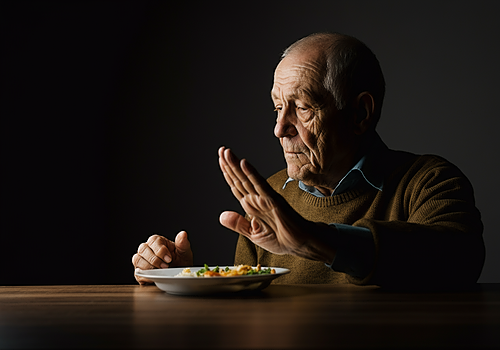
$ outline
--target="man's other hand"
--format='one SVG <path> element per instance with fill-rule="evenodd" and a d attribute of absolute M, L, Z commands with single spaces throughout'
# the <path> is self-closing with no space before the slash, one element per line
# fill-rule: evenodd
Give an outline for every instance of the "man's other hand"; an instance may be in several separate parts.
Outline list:
<path fill-rule="evenodd" d="M 174 242 L 160 235 L 152 235 L 146 242 L 139 245 L 137 253 L 133 255 L 132 260 L 135 269 L 145 270 L 159 268 L 192 266 L 193 262 L 193 255 L 187 235 L 186 231 L 182 231 L 177 234 Z M 137 281 L 141 284 L 153 283 L 154 281 L 134 275 Z"/>

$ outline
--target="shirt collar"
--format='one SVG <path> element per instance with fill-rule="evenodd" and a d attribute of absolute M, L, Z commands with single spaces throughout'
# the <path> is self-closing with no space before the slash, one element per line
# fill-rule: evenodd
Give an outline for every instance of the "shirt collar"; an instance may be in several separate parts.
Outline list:
<path fill-rule="evenodd" d="M 377 152 L 381 151 L 382 147 L 387 148 L 378 135 L 376 137 L 370 151 L 365 154 L 354 166 L 339 182 L 333 192 L 332 196 L 346 192 L 354 188 L 361 181 L 366 183 L 377 190 L 382 191 L 383 185 L 383 174 L 376 169 L 380 167 L 373 166 L 374 156 Z M 317 197 L 325 197 L 322 193 L 312 186 L 307 186 L 301 181 L 299 181 L 299 188 Z M 289 177 L 284 184 L 283 189 L 286 187 L 289 182 L 296 181 Z"/>

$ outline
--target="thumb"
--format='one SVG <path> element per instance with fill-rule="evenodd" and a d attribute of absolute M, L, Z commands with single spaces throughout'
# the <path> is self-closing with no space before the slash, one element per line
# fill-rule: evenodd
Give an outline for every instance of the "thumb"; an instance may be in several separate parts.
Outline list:
<path fill-rule="evenodd" d="M 219 220 L 221 224 L 227 228 L 243 235 L 250 238 L 250 222 L 241 215 L 235 212 L 226 211 L 221 214 Z"/>
<path fill-rule="evenodd" d="M 181 255 L 183 254 L 191 251 L 190 244 L 190 243 L 187 236 L 187 232 L 185 231 L 181 231 L 176 235 L 175 240 L 175 248 L 177 253 Z"/>

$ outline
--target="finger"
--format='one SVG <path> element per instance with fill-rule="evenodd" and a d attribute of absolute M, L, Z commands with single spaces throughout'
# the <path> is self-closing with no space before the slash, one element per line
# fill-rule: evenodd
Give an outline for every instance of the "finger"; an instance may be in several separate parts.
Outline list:
<path fill-rule="evenodd" d="M 220 166 L 222 170 L 224 177 L 226 181 L 230 187 L 233 194 L 240 201 L 247 193 L 244 187 L 239 180 L 239 179 L 228 164 L 223 158 L 219 158 Z"/>
<path fill-rule="evenodd" d="M 236 189 L 243 195 L 249 194 L 244 185 L 245 177 L 242 171 L 241 171 L 238 158 L 234 155 L 230 149 L 226 149 L 224 152 L 224 158 L 223 158 L 225 162 L 224 169 L 226 173 L 231 179 L 231 181 Z"/>
<path fill-rule="evenodd" d="M 132 262 L 133 264 L 136 269 L 138 268 L 144 270 L 149 270 L 157 268 L 151 264 L 139 254 L 137 252 L 132 258 Z"/>
<path fill-rule="evenodd" d="M 177 235 L 175 239 L 175 245 L 176 253 L 180 254 L 181 255 L 191 253 L 191 248 L 190 243 L 187 236 L 187 232 L 186 231 L 182 231 L 177 234 Z"/>
<path fill-rule="evenodd" d="M 241 162 L 234 154 L 230 149 L 226 149 L 224 153 L 226 161 L 229 165 L 233 179 L 238 188 L 242 193 L 251 194 L 255 194 L 256 192 L 254 187 L 247 175 L 243 171 L 241 167 Z"/>
<path fill-rule="evenodd" d="M 240 199 L 243 198 L 243 193 L 240 192 L 240 191 L 233 180 L 234 174 L 232 176 L 232 171 L 222 158 L 219 158 L 220 165 L 223 175 L 233 194 L 238 200 L 242 200 Z"/>
<path fill-rule="evenodd" d="M 227 183 L 230 187 L 232 191 L 234 196 L 239 200 L 243 197 L 243 193 L 241 193 L 237 186 L 233 180 L 233 179 L 237 179 L 237 178 L 232 171 L 225 159 L 224 153 L 226 148 L 224 147 L 220 147 L 219 150 L 219 162 L 220 168 Z"/>
<path fill-rule="evenodd" d="M 223 153 L 226 148 L 225 146 L 221 146 L 218 150 L 218 153 L 219 157 L 222 157 Z"/>
<path fill-rule="evenodd" d="M 244 196 L 248 194 L 244 187 L 239 180 L 234 174 L 229 166 L 227 166 L 225 171 L 224 176 L 229 185 L 234 196 L 239 200 L 241 200 Z"/>
<path fill-rule="evenodd" d="M 147 262 L 150 266 L 144 266 L 144 262 L 143 264 L 141 259 L 139 262 L 143 265 L 137 267 L 146 269 L 157 268 L 167 268 L 168 264 L 161 258 L 157 256 L 147 243 L 143 243 L 139 246 L 138 250 L 138 254 L 143 260 Z"/>
<path fill-rule="evenodd" d="M 229 167 L 229 163 L 227 159 L 226 158 L 225 153 L 230 149 L 228 149 L 223 146 L 221 147 L 220 147 L 218 152 L 219 156 L 219 161 L 221 169 L 224 173 L 225 169 L 225 167 Z"/>
<path fill-rule="evenodd" d="M 222 159 L 222 161 L 224 156 L 223 153 L 224 155 L 224 150 L 227 149 L 223 146 L 221 146 L 218 151 L 219 159 Z"/>
<path fill-rule="evenodd" d="M 269 191 L 272 189 L 268 183 L 249 162 L 244 158 L 241 163 L 241 167 L 244 172 L 252 184 L 257 194 L 261 195 L 270 195 Z"/>
<path fill-rule="evenodd" d="M 249 221 L 247 220 L 241 215 L 235 212 L 226 211 L 221 214 L 219 219 L 221 224 L 229 229 L 241 234 L 249 238 L 250 238 L 250 229 L 251 227 Z"/>
<path fill-rule="evenodd" d="M 219 158 L 219 162 L 220 168 L 223 173 L 225 172 L 225 166 L 227 166 L 227 164 L 225 160 L 224 159 L 224 153 L 225 147 L 220 147 L 218 151 Z"/>
<path fill-rule="evenodd" d="M 136 269 L 134 273 L 134 276 L 137 282 L 142 285 L 147 284 L 152 284 L 155 282 L 151 280 L 144 277 L 138 276 L 135 272 L 141 269 Z"/>
<path fill-rule="evenodd" d="M 168 248 L 167 244 L 169 240 L 166 238 L 162 236 L 156 235 L 150 236 L 147 242 L 148 245 L 157 257 L 158 257 L 167 263 L 170 263 L 172 260 L 172 255 L 169 249 Z"/>

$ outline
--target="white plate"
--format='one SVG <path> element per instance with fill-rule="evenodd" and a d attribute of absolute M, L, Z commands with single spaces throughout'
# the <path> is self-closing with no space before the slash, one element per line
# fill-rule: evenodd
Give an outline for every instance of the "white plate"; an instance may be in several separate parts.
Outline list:
<path fill-rule="evenodd" d="M 285 268 L 275 268 L 276 274 L 264 274 L 248 275 L 225 277 L 220 276 L 212 277 L 174 277 L 185 269 L 183 268 L 167 268 L 169 269 L 136 270 L 136 275 L 152 280 L 158 288 L 170 294 L 183 295 L 201 295 L 219 293 L 236 292 L 246 290 L 257 290 L 265 288 L 270 284 L 272 280 L 290 272 L 290 270 Z M 191 272 L 196 272 L 203 267 L 190 267 Z M 211 270 L 216 267 L 211 265 Z M 262 267 L 263 270 L 268 267 Z"/>

